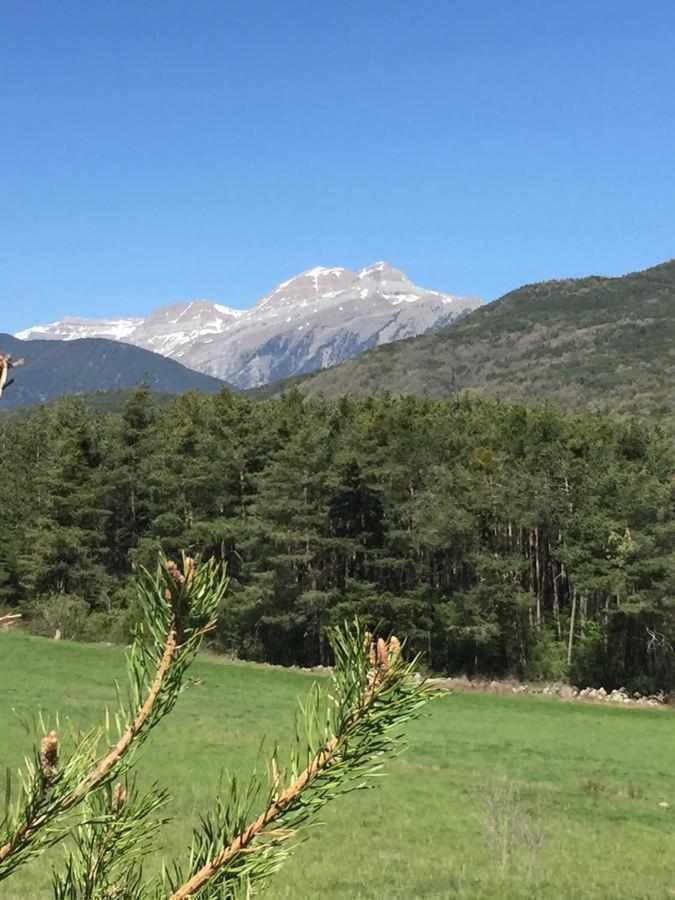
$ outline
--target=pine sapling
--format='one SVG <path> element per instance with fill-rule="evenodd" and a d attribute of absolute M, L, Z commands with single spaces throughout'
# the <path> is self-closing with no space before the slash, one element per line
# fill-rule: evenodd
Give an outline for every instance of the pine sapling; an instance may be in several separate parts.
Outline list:
<path fill-rule="evenodd" d="M 164 819 L 158 813 L 169 802 L 166 792 L 156 786 L 144 794 L 137 790 L 130 775 L 138 747 L 173 708 L 203 638 L 212 629 L 228 583 L 221 568 L 212 562 L 199 564 L 184 555 L 181 566 L 162 559 L 155 574 L 140 572 L 139 592 L 145 614 L 128 658 L 129 696 L 117 715 L 117 737 L 106 750 L 99 750 L 109 731 L 101 726 L 76 739 L 72 736 L 65 751 L 55 730 L 46 733 L 23 774 L 22 791 L 0 825 L 0 881 L 26 862 L 65 837 L 72 825 L 72 812 L 77 806 L 80 817 L 63 870 L 53 876 L 54 900 L 141 900 L 251 897 L 259 893 L 291 852 L 296 834 L 315 819 L 325 804 L 348 791 L 368 786 L 386 757 L 402 749 L 402 726 L 417 714 L 431 696 L 431 690 L 416 674 L 416 660 L 407 662 L 397 637 L 375 639 L 356 622 L 331 631 L 330 638 L 335 664 L 327 690 L 315 683 L 297 716 L 295 742 L 284 766 L 275 746 L 262 774 L 255 772 L 244 785 L 232 777 L 224 796 L 216 796 L 194 831 L 189 857 L 163 869 L 162 875 L 145 879 L 142 866 Z"/>

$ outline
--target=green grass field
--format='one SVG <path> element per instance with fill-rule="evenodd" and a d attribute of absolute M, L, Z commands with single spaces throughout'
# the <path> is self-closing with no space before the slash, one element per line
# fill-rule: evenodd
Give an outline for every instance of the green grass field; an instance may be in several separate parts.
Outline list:
<path fill-rule="evenodd" d="M 410 728 L 410 750 L 388 765 L 388 774 L 373 791 L 352 794 L 325 810 L 322 827 L 313 829 L 269 889 L 269 897 L 299 900 L 346 898 L 646 898 L 675 897 L 675 717 L 670 711 L 574 705 L 544 698 L 447 695 L 432 703 L 427 716 Z M 192 824 L 214 796 L 222 770 L 246 772 L 256 761 L 261 738 L 289 738 L 297 696 L 307 691 L 312 677 L 301 673 L 228 663 L 204 657 L 193 669 L 194 680 L 172 715 L 154 733 L 140 756 L 140 774 L 147 780 L 159 779 L 172 790 L 171 822 L 161 850 L 170 857 L 184 853 Z M 16 768 L 30 743 L 18 716 L 38 709 L 67 716 L 84 726 L 99 719 L 106 705 L 114 705 L 113 681 L 124 676 L 123 654 L 118 648 L 52 642 L 15 633 L 0 635 L 0 764 Z M 48 858 L 34 862 L 0 887 L 1 898 L 49 898 L 50 863 L 63 852 L 57 847 Z"/>

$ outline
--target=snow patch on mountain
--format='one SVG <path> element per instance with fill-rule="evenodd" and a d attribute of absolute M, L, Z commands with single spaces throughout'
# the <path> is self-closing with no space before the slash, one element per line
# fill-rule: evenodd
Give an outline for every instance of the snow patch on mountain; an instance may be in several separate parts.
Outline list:
<path fill-rule="evenodd" d="M 125 342 L 143 320 L 130 318 L 103 320 L 92 320 L 76 317 L 64 317 L 63 320 L 44 325 L 37 325 L 16 333 L 15 338 L 26 340 L 43 338 L 57 340 L 73 340 L 88 337 L 106 338 Z"/>

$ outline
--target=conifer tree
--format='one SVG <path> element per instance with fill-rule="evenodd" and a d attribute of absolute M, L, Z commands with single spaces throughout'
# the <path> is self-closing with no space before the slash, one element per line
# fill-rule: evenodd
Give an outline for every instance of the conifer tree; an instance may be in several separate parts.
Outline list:
<path fill-rule="evenodd" d="M 80 399 L 67 398 L 60 401 L 49 414 L 46 435 L 46 445 L 38 464 L 36 475 L 37 508 L 20 557 L 20 571 L 24 589 L 37 596 L 53 594 L 72 594 L 85 597 L 92 606 L 105 604 L 108 591 L 106 560 L 108 552 L 104 539 L 108 511 L 104 505 L 102 436 L 99 422 Z"/>

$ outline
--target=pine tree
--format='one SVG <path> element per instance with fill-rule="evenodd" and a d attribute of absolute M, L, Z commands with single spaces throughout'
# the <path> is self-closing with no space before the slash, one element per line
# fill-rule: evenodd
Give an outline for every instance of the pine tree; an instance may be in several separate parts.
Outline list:
<path fill-rule="evenodd" d="M 26 534 L 26 541 L 19 562 L 22 584 L 25 590 L 35 596 L 54 594 L 73 594 L 86 599 L 93 607 L 109 605 L 109 582 L 106 571 L 107 549 L 104 538 L 109 512 L 104 505 L 104 486 L 101 479 L 103 468 L 103 451 L 100 423 L 80 400 L 68 398 L 58 402 L 48 417 L 46 450 L 41 457 L 36 474 L 37 503 L 34 519 Z"/>

